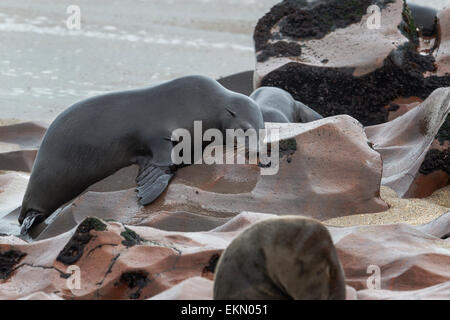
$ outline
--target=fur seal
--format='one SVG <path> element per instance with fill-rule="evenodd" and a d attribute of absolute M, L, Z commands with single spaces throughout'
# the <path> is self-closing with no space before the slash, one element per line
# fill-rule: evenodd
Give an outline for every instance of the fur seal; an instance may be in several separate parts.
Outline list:
<path fill-rule="evenodd" d="M 23 201 L 19 221 L 25 234 L 34 224 L 41 222 L 62 205 L 72 200 L 90 186 L 114 173 L 120 169 L 137 163 L 140 168 L 136 181 L 138 185 L 138 197 L 142 205 L 148 205 L 165 190 L 176 169 L 172 163 L 171 152 L 173 147 L 172 132 L 177 129 L 187 129 L 193 137 L 194 121 L 202 121 L 203 130 L 214 128 L 220 130 L 224 135 L 226 129 L 264 129 L 264 124 L 261 112 L 255 102 L 247 96 L 227 90 L 216 81 L 203 76 L 187 76 L 147 88 L 111 93 L 90 98 L 74 104 L 58 116 L 48 128 L 37 155 Z"/>
<path fill-rule="evenodd" d="M 295 216 L 284 216 L 265 220 L 257 223 L 247 229 L 231 242 L 220 258 L 216 270 L 214 284 L 214 299 L 221 300 L 286 300 L 291 299 L 300 300 L 333 299 L 340 300 L 345 299 L 346 289 L 344 273 L 331 237 L 326 227 L 316 220 Z"/>
<path fill-rule="evenodd" d="M 256 101 L 261 110 L 265 122 L 292 123 L 304 123 L 322 119 L 322 116 L 302 103 L 295 100 L 290 93 L 282 89 L 274 87 L 260 87 L 251 94 L 250 98 Z"/>

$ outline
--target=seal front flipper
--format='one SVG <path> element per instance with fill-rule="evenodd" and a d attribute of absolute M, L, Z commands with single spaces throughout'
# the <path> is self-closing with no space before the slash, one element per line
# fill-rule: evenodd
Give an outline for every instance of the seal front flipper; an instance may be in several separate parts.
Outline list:
<path fill-rule="evenodd" d="M 171 156 L 172 153 L 173 143 L 169 137 L 156 139 L 150 142 L 149 147 L 152 152 L 152 156 L 142 158 L 138 161 L 140 168 L 139 174 L 136 179 L 138 185 L 137 189 L 139 202 L 144 206 L 151 203 L 162 194 L 167 187 L 174 174 L 176 167 L 173 163 Z"/>
<path fill-rule="evenodd" d="M 45 215 L 36 211 L 31 211 L 27 212 L 26 216 L 21 223 L 21 227 L 20 234 L 22 235 L 26 235 L 33 226 L 45 220 Z"/>
<path fill-rule="evenodd" d="M 148 161 L 144 161 L 142 166 L 140 168 L 140 173 L 136 179 L 138 185 L 137 189 L 139 202 L 144 206 L 151 203 L 162 194 L 167 187 L 170 181 L 174 175 L 174 171 L 170 166 L 162 167 L 156 166 Z"/>

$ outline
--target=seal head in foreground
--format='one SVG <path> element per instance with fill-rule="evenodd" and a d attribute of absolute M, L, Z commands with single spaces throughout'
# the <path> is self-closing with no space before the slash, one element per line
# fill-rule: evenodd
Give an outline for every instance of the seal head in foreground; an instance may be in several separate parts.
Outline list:
<path fill-rule="evenodd" d="M 23 201 L 19 220 L 25 232 L 35 224 L 42 221 L 62 205 L 74 199 L 90 186 L 123 168 L 135 164 L 139 165 L 140 169 L 137 179 L 139 199 L 142 205 L 147 205 L 156 199 L 166 188 L 176 169 L 171 157 L 173 145 L 172 134 L 176 129 L 186 129 L 194 136 L 194 121 L 201 121 L 203 130 L 218 129 L 225 135 L 225 129 L 263 129 L 264 124 L 261 112 L 255 102 L 247 96 L 227 90 L 214 80 L 201 76 L 188 76 L 147 88 L 107 94 L 90 98 L 74 104 L 57 117 L 46 132 L 37 156 Z"/>
<path fill-rule="evenodd" d="M 231 242 L 220 258 L 216 270 L 214 285 L 214 299 L 223 300 L 310 300 L 345 299 L 346 288 L 344 278 L 344 273 L 330 235 L 326 227 L 319 222 L 311 219 L 295 216 L 286 216 L 277 218 L 271 218 L 257 223 L 246 230 Z"/>

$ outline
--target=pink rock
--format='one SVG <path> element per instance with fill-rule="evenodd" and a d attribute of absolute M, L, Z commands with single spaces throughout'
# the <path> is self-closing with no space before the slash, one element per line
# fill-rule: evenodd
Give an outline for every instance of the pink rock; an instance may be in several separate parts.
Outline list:
<path fill-rule="evenodd" d="M 438 133 L 437 139 L 435 139 L 431 145 L 418 173 L 405 196 L 409 198 L 425 198 L 431 195 L 436 191 L 448 185 L 450 181 L 450 175 L 442 158 L 445 158 L 445 152 L 449 151 L 450 141 L 446 140 L 441 144 L 440 138 Z M 439 132 L 443 131 L 442 138 L 445 138 L 445 128 L 446 124 L 444 124 Z M 433 157 L 437 154 L 439 154 L 439 158 L 437 159 Z M 448 116 L 446 122 L 449 122 Z"/>
<path fill-rule="evenodd" d="M 50 294 L 49 294 L 42 292 L 37 292 L 19 299 L 17 300 L 63 300 L 62 298 L 57 295 L 52 293 Z"/>
<path fill-rule="evenodd" d="M 279 172 L 275 175 L 260 175 L 260 168 L 255 165 L 196 165 L 180 169 L 166 191 L 158 200 L 145 208 L 141 208 L 139 216 L 146 216 L 160 211 L 197 213 L 220 217 L 230 217 L 244 211 L 285 214 L 299 214 L 321 219 L 366 212 L 378 212 L 386 210 L 387 206 L 379 197 L 379 188 L 381 169 L 380 156 L 369 147 L 362 126 L 355 120 L 347 116 L 337 116 L 306 124 L 281 124 L 281 139 L 295 138 L 297 149 L 291 156 L 284 156 L 280 161 Z M 113 205 L 107 205 L 109 200 L 105 200 L 105 194 L 85 195 L 91 198 L 91 210 L 98 212 L 109 210 L 112 216 L 120 206 L 127 212 L 137 210 L 130 202 L 136 203 L 133 191 L 124 191 L 120 194 L 114 194 Z"/>
<path fill-rule="evenodd" d="M 444 76 L 447 74 L 450 74 L 450 6 L 438 12 L 438 24 L 439 42 L 439 46 L 436 53 L 436 57 L 437 75 Z"/>
<path fill-rule="evenodd" d="M 381 154 L 383 161 L 383 175 L 382 184 L 388 186 L 394 190 L 402 197 L 407 194 L 432 143 L 441 126 L 444 122 L 450 110 L 450 88 L 441 88 L 436 90 L 420 105 L 414 108 L 405 114 L 389 122 L 378 125 L 366 127 L 365 131 L 369 139 L 373 144 L 375 150 Z"/>
<path fill-rule="evenodd" d="M 358 294 L 356 290 L 352 287 L 347 285 L 346 288 L 346 300 L 357 300 L 358 298 Z"/>
<path fill-rule="evenodd" d="M 449 239 L 450 237 L 450 210 L 449 212 L 434 220 L 429 223 L 422 225 L 414 227 L 422 232 L 435 237 L 443 239 Z"/>
<path fill-rule="evenodd" d="M 2 170 L 21 171 L 27 172 L 31 172 L 31 170 L 37 154 L 37 150 L 22 150 L 19 151 L 4 152 L 0 154 L 0 165 Z"/>
<path fill-rule="evenodd" d="M 359 291 L 368 289 L 368 281 L 372 284 L 373 276 L 377 276 L 376 268 L 379 272 L 379 289 L 393 291 L 405 291 L 418 290 L 430 287 L 450 281 L 450 252 L 447 241 L 423 232 L 418 228 L 402 224 L 393 225 L 366 226 L 343 228 L 335 228 L 329 227 L 342 264 L 345 271 L 347 284 Z"/>
<path fill-rule="evenodd" d="M 220 254 L 240 231 L 224 232 L 215 231 L 190 233 L 168 232 L 146 227 L 127 227 L 115 222 L 106 223 L 96 219 L 88 219 L 71 231 L 54 238 L 29 244 L 21 242 L 12 243 L 4 237 L 0 237 L 0 299 L 14 299 L 27 296 L 37 292 L 54 293 L 63 298 L 92 299 L 108 299 L 149 298 L 166 290 L 189 278 L 202 277 L 212 280 L 215 264 Z M 70 286 L 71 264 L 80 268 L 80 290 Z M 244 224 L 241 229 L 248 227 Z"/>
<path fill-rule="evenodd" d="M 39 239 L 53 236 L 69 229 L 94 212 L 97 217 L 104 219 L 114 219 L 125 224 L 159 226 L 158 219 L 175 222 L 177 215 L 185 226 L 179 224 L 178 231 L 198 231 L 206 228 L 199 225 L 186 223 L 187 219 L 197 220 L 195 216 L 210 216 L 208 225 L 214 228 L 221 219 L 228 219 L 244 211 L 268 213 L 276 213 L 280 215 L 301 215 L 323 220 L 346 215 L 384 211 L 388 207 L 379 197 L 381 174 L 381 162 L 380 155 L 369 147 L 363 128 L 357 121 L 348 116 L 336 116 L 305 124 L 266 124 L 280 129 L 280 140 L 295 139 L 293 154 L 284 156 L 280 159 L 279 172 L 275 175 L 261 175 L 261 168 L 256 165 L 193 165 L 179 170 L 167 189 L 155 202 L 145 207 L 139 207 L 134 188 L 126 190 L 110 192 L 87 192 L 63 210 L 62 214 L 58 217 Z M 113 186 L 109 183 L 97 190 L 112 190 Z"/>
<path fill-rule="evenodd" d="M 438 170 L 425 175 L 420 173 L 416 177 L 410 187 L 408 191 L 403 197 L 410 198 L 425 198 L 429 196 L 434 192 L 448 185 L 450 181 L 450 177 L 448 173 L 442 170 Z"/>
<path fill-rule="evenodd" d="M 131 298 L 148 299 L 211 299 L 211 282 L 218 258 L 233 240 L 254 224 L 275 219 L 275 215 L 246 212 L 237 216 L 221 226 L 206 232 L 169 232 L 147 227 L 133 227 L 114 222 L 106 222 L 94 219 L 85 220 L 77 229 L 46 240 L 28 243 L 14 237 L 0 237 L 0 299 L 26 298 L 31 299 L 57 298 L 72 299 L 126 299 Z M 347 288 L 346 299 L 352 299 L 361 299 L 416 299 L 445 298 L 449 296 L 450 265 L 450 252 L 447 239 L 450 231 L 450 212 L 429 224 L 414 227 L 403 224 L 339 228 L 328 227 L 345 273 Z M 378 266 L 380 270 L 380 290 L 368 290 L 368 281 L 373 272 L 368 272 L 368 266 Z M 80 290 L 73 286 L 74 280 L 70 265 L 80 267 Z M 269 254 L 266 259 L 277 261 L 277 257 Z M 107 230 L 102 231 L 102 223 Z"/>
<path fill-rule="evenodd" d="M 450 282 L 446 282 L 444 283 L 422 289 L 409 291 L 400 291 L 378 290 L 362 290 L 358 292 L 358 298 L 362 300 L 448 300 L 450 297 Z"/>
<path fill-rule="evenodd" d="M 45 133 L 47 129 L 47 125 L 43 123 L 33 122 L 24 122 L 22 123 L 14 124 L 12 125 L 0 126 L 0 142 L 5 143 L 14 144 L 26 149 L 31 148 L 38 148 Z"/>
<path fill-rule="evenodd" d="M 28 174 L 21 172 L 5 172 L 4 174 L 0 173 L 0 234 L 7 234 L 18 235 L 19 233 L 20 227 L 17 220 L 18 209 L 21 205 L 23 196 L 25 192 L 29 177 Z"/>
<path fill-rule="evenodd" d="M 388 121 L 391 121 L 400 116 L 408 112 L 419 105 L 423 102 L 423 100 L 417 97 L 412 97 L 408 98 L 398 98 L 393 101 L 392 101 L 390 105 L 385 107 L 389 112 L 388 117 Z M 393 110 L 391 111 L 392 106 L 398 106 L 398 110 Z"/>
<path fill-rule="evenodd" d="M 0 175 L 0 218 L 8 214 L 12 211 L 17 208 L 21 205 L 23 196 L 28 182 L 28 175 L 20 172 L 8 172 Z"/>
<path fill-rule="evenodd" d="M 37 150 L 44 135 L 47 127 L 44 124 L 31 122 L 26 122 L 17 124 L 5 126 L 0 126 L 0 170 L 26 171 L 27 172 L 31 171 L 37 152 Z"/>
<path fill-rule="evenodd" d="M 148 300 L 212 300 L 213 296 L 213 281 L 200 277 L 194 277 L 186 280 L 159 294 L 152 297 Z"/>

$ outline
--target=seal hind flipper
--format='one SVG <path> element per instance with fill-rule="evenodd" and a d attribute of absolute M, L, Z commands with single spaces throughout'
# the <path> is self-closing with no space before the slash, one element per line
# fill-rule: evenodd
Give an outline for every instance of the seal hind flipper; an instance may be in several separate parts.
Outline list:
<path fill-rule="evenodd" d="M 136 179 L 138 185 L 137 189 L 139 202 L 144 206 L 145 206 L 151 203 L 162 194 L 167 187 L 174 174 L 170 167 L 162 167 L 156 166 L 148 162 L 146 166 L 141 167 L 140 173 Z"/>
<path fill-rule="evenodd" d="M 151 203 L 162 194 L 167 187 L 170 181 L 173 176 L 173 174 L 166 174 L 159 176 L 157 180 L 153 183 L 152 183 L 151 187 L 145 189 L 145 191 L 141 193 L 138 193 L 140 200 L 139 200 L 142 205 L 145 206 Z"/>
<path fill-rule="evenodd" d="M 171 156 L 173 145 L 171 138 L 163 135 L 162 139 L 160 138 L 152 140 L 148 147 L 152 150 L 152 157 L 144 157 L 138 160 L 140 168 L 139 174 L 136 179 L 138 196 L 139 202 L 144 206 L 151 203 L 162 194 L 167 187 L 177 167 L 173 164 Z"/>

